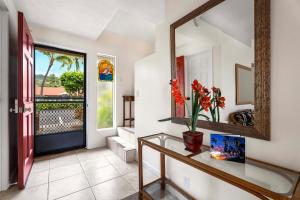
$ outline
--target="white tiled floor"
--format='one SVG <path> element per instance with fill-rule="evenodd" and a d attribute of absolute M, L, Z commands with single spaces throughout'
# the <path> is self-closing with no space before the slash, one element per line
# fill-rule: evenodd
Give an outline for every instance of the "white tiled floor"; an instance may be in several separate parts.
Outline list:
<path fill-rule="evenodd" d="M 104 148 L 99 149 L 89 150 L 84 149 L 36 158 L 29 178 L 25 189 L 21 191 L 15 186 L 4 192 L 0 192 L 0 200 L 52 200 L 56 199 L 63 200 L 118 200 L 130 195 L 138 191 L 138 174 L 137 163 L 127 164 L 109 150 Z M 148 170 L 144 168 L 144 182 L 147 183 L 157 178 L 158 177 Z"/>

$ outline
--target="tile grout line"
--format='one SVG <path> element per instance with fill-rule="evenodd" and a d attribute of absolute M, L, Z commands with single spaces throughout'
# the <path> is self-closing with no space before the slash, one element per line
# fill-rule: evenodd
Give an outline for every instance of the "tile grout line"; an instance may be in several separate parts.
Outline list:
<path fill-rule="evenodd" d="M 92 188 L 99 185 L 107 182 L 121 177 L 129 173 L 129 172 L 125 174 L 121 174 L 117 168 L 115 167 L 113 163 L 108 160 L 110 159 L 107 159 L 107 155 L 104 154 L 103 156 L 106 161 L 108 161 L 109 165 L 105 166 L 104 167 L 110 166 L 114 168 L 119 175 L 117 176 L 104 181 L 96 184 L 92 186 L 90 186 L 90 187 L 95 198 L 96 200 L 96 197 Z M 99 168 L 103 168 L 101 167 L 96 169 L 95 170 L 101 169 Z M 92 185 L 89 182 L 88 180 L 89 185 Z M 83 168 L 84 173 L 85 175 L 85 171 Z M 89 171 L 88 169 L 87 171 Z M 81 163 L 80 164 L 81 166 Z"/>
<path fill-rule="evenodd" d="M 83 172 L 79 172 L 62 178 L 60 178 L 50 181 L 50 176 L 49 179 L 49 183 L 50 183 L 62 180 L 68 178 L 81 174 Z M 82 168 L 80 164 L 81 163 L 74 163 L 76 164 L 71 164 L 71 165 L 75 165 L 79 164 L 81 168 Z M 58 167 L 56 168 L 49 169 L 51 170 L 56 169 L 61 167 Z M 64 167 L 71 166 L 69 165 L 65 165 L 67 166 L 61 166 Z"/>
<path fill-rule="evenodd" d="M 60 199 L 68 196 L 76 193 L 79 192 L 83 191 L 90 188 L 91 187 L 86 187 L 88 188 L 84 188 L 74 192 L 67 194 L 57 198 L 53 199 L 54 200 L 59 200 Z"/>
<path fill-rule="evenodd" d="M 125 181 L 126 182 L 130 185 L 134 192 L 136 192 L 136 190 L 134 186 L 131 184 L 133 183 L 131 183 L 125 178 L 123 178 Z M 123 176 L 125 176 L 124 174 Z M 126 175 L 127 175 L 127 174 L 126 173 Z M 137 190 L 137 192 L 138 192 L 138 191 Z"/>
<path fill-rule="evenodd" d="M 65 164 L 60 166 L 60 165 L 57 167 L 51 167 L 51 165 L 49 165 L 49 168 L 52 169 L 63 167 L 67 167 L 66 166 L 77 164 L 75 163 L 68 163 L 70 164 Z M 79 161 L 79 160 L 76 154 L 74 154 L 76 157 L 78 161 Z M 63 158 L 61 157 L 56 157 L 59 158 Z"/>
<path fill-rule="evenodd" d="M 85 171 L 82 166 L 80 160 L 79 161 L 82 168 L 87 179 L 93 194 L 96 200 L 96 197 L 92 188 L 96 186 L 107 182 L 121 177 L 121 178 L 125 179 L 122 177 L 129 173 L 131 172 L 128 172 L 124 174 L 120 173 L 118 169 L 115 167 L 113 163 L 108 160 L 110 159 L 107 159 L 107 155 L 104 154 L 103 156 L 106 161 L 108 161 L 109 165 L 108 166 L 110 166 L 114 168 L 119 175 L 117 176 L 104 181 L 96 184 L 92 186 L 89 181 L 86 175 Z M 135 190 L 133 186 L 130 183 L 129 185 Z M 101 169 L 99 168 L 103 168 L 101 167 L 96 169 L 95 170 Z M 103 166 L 106 167 L 107 167 L 107 166 Z M 89 171 L 88 169 L 87 171 Z"/>
<path fill-rule="evenodd" d="M 83 172 L 78 173 L 62 178 L 56 180 L 50 181 L 50 180 L 49 178 L 49 183 L 57 182 L 58 181 L 68 178 L 79 175 L 80 174 L 85 174 L 86 178 L 87 177 L 85 173 L 86 172 L 83 168 L 80 162 L 79 164 L 80 166 L 83 170 Z M 99 169 L 111 166 L 112 167 L 117 171 L 119 175 L 116 177 L 115 178 L 120 177 L 123 176 L 119 171 L 114 168 L 116 167 L 113 167 L 110 163 L 106 166 L 101 167 L 91 170 L 86 170 L 88 171 L 99 170 Z M 98 183 L 95 185 L 93 186 L 95 186 L 108 181 L 114 179 L 114 178 L 113 178 L 106 180 L 102 182 Z M 91 188 L 92 187 L 93 187 L 89 182 L 88 180 L 88 182 Z M 42 185 L 44 184 L 39 184 Z M 126 175 L 125 173 L 124 175 Z"/>
<path fill-rule="evenodd" d="M 76 163 L 70 164 L 63 166 L 58 167 L 50 168 L 50 159 L 49 162 L 49 170 L 48 185 L 48 199 L 46 200 L 49 200 L 49 191 L 50 183 L 56 182 L 61 180 L 75 176 L 76 176 L 82 173 L 83 172 L 74 174 L 73 175 L 62 178 L 52 181 L 50 181 L 50 170 L 52 170 L 56 168 L 64 167 L 66 166 L 78 164 Z M 81 189 L 77 191 L 75 191 L 66 195 L 60 196 L 62 197 L 55 198 L 55 200 L 65 197 L 80 191 L 84 190 L 88 188 L 89 188 L 91 187 L 87 187 L 82 189 Z M 77 156 L 77 154 L 73 154 L 77 157 L 76 158 L 78 161 L 81 168 L 82 170 L 82 167 L 79 160 Z"/>
<path fill-rule="evenodd" d="M 91 189 L 88 179 L 87 181 L 89 185 L 89 187 L 86 187 L 76 191 L 70 193 L 54 199 L 54 200 L 58 200 L 60 199 L 76 193 L 90 188 Z M 63 178 L 58 180 L 52 181 L 50 183 L 65 179 L 65 178 L 69 178 L 80 174 L 83 172 L 75 174 L 74 175 Z M 79 164 L 81 168 L 82 169 L 85 176 L 86 178 L 86 176 L 82 167 L 80 161 L 77 156 L 77 154 L 75 154 L 76 157 L 79 162 Z M 52 169 L 54 169 L 53 167 Z"/>
<path fill-rule="evenodd" d="M 108 161 L 113 167 L 114 169 L 115 167 L 115 169 L 121 176 L 116 177 L 116 178 L 120 178 L 120 177 L 132 187 L 133 191 L 135 191 L 135 187 L 128 181 L 127 180 L 127 179 L 123 177 L 131 173 L 135 173 L 134 172 L 130 172 L 130 171 L 124 174 L 121 174 L 119 171 L 113 164 L 110 160 L 106 158 L 106 154 L 105 157 Z M 126 161 L 125 163 L 127 164 Z"/>
<path fill-rule="evenodd" d="M 93 186 L 90 187 L 93 187 L 98 186 L 99 185 L 113 180 L 119 178 L 123 176 L 116 176 L 118 177 L 111 178 L 102 182 L 98 183 Z"/>
<path fill-rule="evenodd" d="M 63 179 L 70 178 L 74 176 L 78 176 L 76 175 L 82 174 L 82 172 L 74 174 L 73 174 L 69 176 L 63 177 L 65 178 L 61 178 L 51 181 L 49 179 L 49 183 L 51 183 L 63 180 Z"/>
<path fill-rule="evenodd" d="M 83 172 L 90 187 L 89 187 L 92 192 L 93 195 L 95 200 L 97 200 L 91 185 L 89 180 L 88 179 L 87 174 L 86 176 L 85 170 L 84 170 L 80 160 L 78 156 L 78 154 L 76 154 L 76 156 L 78 160 Z"/>
<path fill-rule="evenodd" d="M 113 168 L 122 176 L 126 174 L 127 174 L 129 173 L 122 174 L 114 165 L 110 160 L 106 158 L 108 156 L 104 155 L 105 157 Z"/>

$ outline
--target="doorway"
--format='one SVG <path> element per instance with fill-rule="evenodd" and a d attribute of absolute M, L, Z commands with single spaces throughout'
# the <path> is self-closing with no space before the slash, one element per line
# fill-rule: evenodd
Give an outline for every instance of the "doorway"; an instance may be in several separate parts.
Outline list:
<path fill-rule="evenodd" d="M 35 95 L 34 94 L 35 102 L 35 142 L 34 147 L 35 155 L 40 155 L 65 151 L 73 149 L 84 148 L 86 145 L 86 55 L 87 54 L 43 45 L 35 45 L 34 52 L 34 59 L 35 71 L 34 75 Z"/>

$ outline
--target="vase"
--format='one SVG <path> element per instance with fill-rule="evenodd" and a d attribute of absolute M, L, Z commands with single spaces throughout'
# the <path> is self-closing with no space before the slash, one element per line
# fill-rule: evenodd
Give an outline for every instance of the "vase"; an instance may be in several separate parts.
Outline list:
<path fill-rule="evenodd" d="M 202 132 L 194 131 L 185 131 L 187 132 L 183 132 L 183 137 L 184 143 L 186 147 L 185 150 L 195 153 L 201 152 L 201 148 L 203 141 L 203 134 Z"/>

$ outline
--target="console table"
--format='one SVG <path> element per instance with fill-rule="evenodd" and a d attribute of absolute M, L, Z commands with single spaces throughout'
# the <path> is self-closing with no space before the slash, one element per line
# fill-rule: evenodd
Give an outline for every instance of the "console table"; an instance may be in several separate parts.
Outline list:
<path fill-rule="evenodd" d="M 139 191 L 140 199 L 164 199 L 169 196 L 169 199 L 196 199 L 193 197 L 170 180 L 166 178 L 165 163 L 165 156 L 170 157 L 186 164 L 217 178 L 242 189 L 263 200 L 273 199 L 276 200 L 300 200 L 300 182 L 299 177 L 300 173 L 295 171 L 252 159 L 247 158 L 245 164 L 225 161 L 216 160 L 210 157 L 209 151 L 209 147 L 203 145 L 201 153 L 195 154 L 185 150 L 184 144 L 181 138 L 163 133 L 138 138 L 139 182 Z M 160 152 L 160 178 L 146 185 L 143 184 L 143 165 L 142 161 L 143 157 L 143 146 L 147 146 L 159 152 Z"/>

